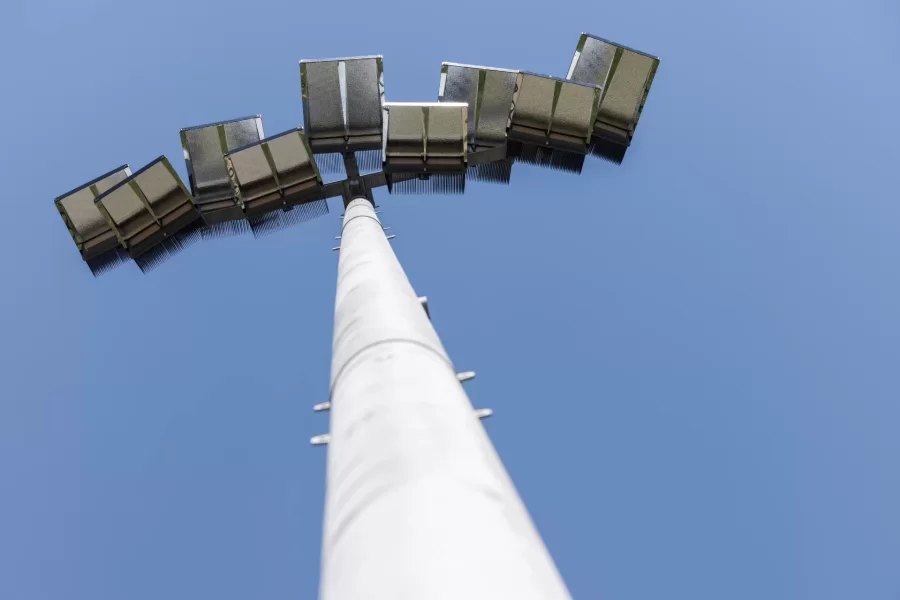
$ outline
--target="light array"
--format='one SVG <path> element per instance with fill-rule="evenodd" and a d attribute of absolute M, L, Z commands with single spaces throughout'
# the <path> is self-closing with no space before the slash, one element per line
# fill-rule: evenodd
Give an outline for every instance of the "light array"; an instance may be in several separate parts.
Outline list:
<path fill-rule="evenodd" d="M 660 59 L 586 33 L 581 35 L 565 79 L 521 71 L 445 62 L 441 68 L 438 102 L 385 102 L 383 57 L 379 56 L 300 61 L 301 89 L 305 129 L 297 128 L 266 138 L 259 115 L 182 129 L 180 133 L 190 185 L 190 192 L 164 156 L 133 174 L 126 164 L 54 200 L 81 255 L 95 276 L 131 259 L 145 272 L 195 240 L 251 231 L 257 237 L 327 213 L 327 198 L 372 198 L 372 189 L 385 185 L 391 193 L 463 193 L 467 179 L 508 184 L 516 161 L 580 174 L 587 155 L 620 163 L 630 145 Z M 346 179 L 325 184 L 320 173 L 343 173 Z"/>

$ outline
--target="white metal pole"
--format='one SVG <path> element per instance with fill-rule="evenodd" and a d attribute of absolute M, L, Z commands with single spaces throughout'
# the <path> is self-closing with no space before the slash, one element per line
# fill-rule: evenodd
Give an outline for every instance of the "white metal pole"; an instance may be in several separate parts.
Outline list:
<path fill-rule="evenodd" d="M 569 593 L 459 381 L 452 364 L 390 246 L 370 201 L 356 198 L 346 207 L 341 239 L 336 301 L 331 382 L 331 407 L 320 597 L 324 600 L 538 600 L 570 598 Z"/>

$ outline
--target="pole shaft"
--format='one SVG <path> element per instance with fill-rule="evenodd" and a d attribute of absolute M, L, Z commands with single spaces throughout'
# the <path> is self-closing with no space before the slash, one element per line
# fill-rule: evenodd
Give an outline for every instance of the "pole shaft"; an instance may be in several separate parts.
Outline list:
<path fill-rule="evenodd" d="M 564 584 L 459 381 L 452 364 L 385 236 L 371 202 L 358 198 L 347 204 L 342 232 L 336 300 L 331 383 L 331 417 L 320 595 L 323 600 L 507 600 L 570 599 Z"/>

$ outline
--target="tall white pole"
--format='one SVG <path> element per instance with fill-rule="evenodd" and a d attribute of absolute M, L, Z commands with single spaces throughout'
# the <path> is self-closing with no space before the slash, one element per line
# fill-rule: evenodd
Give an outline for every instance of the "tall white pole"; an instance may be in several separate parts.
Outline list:
<path fill-rule="evenodd" d="M 341 239 L 336 301 L 331 382 L 331 407 L 320 597 L 324 600 L 540 600 L 571 597 L 459 381 L 450 360 L 390 246 L 370 201 L 356 198 L 346 207 Z"/>

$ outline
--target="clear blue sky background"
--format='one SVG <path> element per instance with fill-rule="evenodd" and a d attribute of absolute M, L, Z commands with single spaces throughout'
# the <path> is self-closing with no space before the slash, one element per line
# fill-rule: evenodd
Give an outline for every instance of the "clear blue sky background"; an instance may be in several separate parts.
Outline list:
<path fill-rule="evenodd" d="M 894 1 L 621 2 L 491 3 L 208 1 L 203 3 L 17 0 L 5 5 L 0 40 L 3 216 L 0 256 L 0 593 L 4 600 L 312 599 L 317 594 L 325 451 L 308 447 L 309 436 L 327 431 L 327 419 L 310 408 L 327 397 L 339 204 L 328 217 L 266 239 L 237 238 L 199 245 L 148 277 L 131 265 L 95 281 L 82 263 L 51 201 L 55 196 L 125 161 L 137 168 L 164 152 L 184 176 L 178 128 L 260 112 L 269 134 L 301 124 L 298 59 L 382 53 L 388 100 L 435 101 L 442 59 L 564 75 L 582 29 L 663 57 L 634 145 L 621 167 L 590 161 L 581 178 L 519 166 L 510 187 L 471 185 L 466 197 L 379 197 L 398 254 L 418 292 L 429 296 L 435 323 L 457 367 L 479 372 L 468 388 L 475 405 L 496 409 L 487 427 L 576 599 L 900 599 L 900 206 L 898 202 L 900 9 Z"/>

